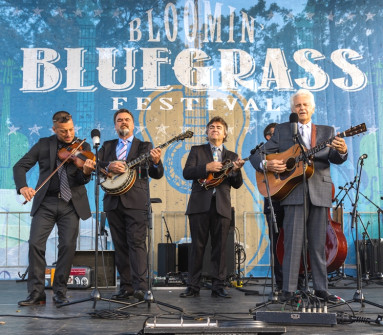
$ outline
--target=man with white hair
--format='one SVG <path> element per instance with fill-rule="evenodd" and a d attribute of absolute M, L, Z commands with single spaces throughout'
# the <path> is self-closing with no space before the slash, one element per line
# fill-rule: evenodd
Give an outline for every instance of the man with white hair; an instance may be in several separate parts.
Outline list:
<path fill-rule="evenodd" d="M 315 154 L 311 159 L 314 165 L 314 174 L 307 180 L 306 209 L 306 218 L 304 218 L 304 183 L 299 183 L 280 203 L 283 207 L 285 214 L 283 225 L 284 231 L 283 285 L 283 291 L 282 300 L 288 300 L 294 297 L 294 293 L 297 289 L 298 277 L 304 237 L 304 224 L 306 227 L 313 283 L 316 296 L 327 301 L 336 302 L 340 299 L 327 291 L 328 287 L 325 251 L 327 219 L 327 210 L 332 204 L 332 182 L 330 174 L 330 163 L 341 164 L 347 159 L 347 146 L 343 138 L 337 137 L 324 149 Z M 309 91 L 303 89 L 296 92 L 291 98 L 291 112 L 298 115 L 298 136 L 303 144 L 309 149 L 335 136 L 333 127 L 321 125 L 314 125 L 312 119 L 315 109 L 314 95 Z M 284 152 L 295 144 L 290 122 L 276 125 L 273 136 L 265 145 L 266 154 Z M 257 171 L 266 170 L 278 174 L 286 172 L 286 165 L 283 160 L 277 159 L 263 161 L 261 156 L 258 152 L 251 156 L 250 161 Z"/>

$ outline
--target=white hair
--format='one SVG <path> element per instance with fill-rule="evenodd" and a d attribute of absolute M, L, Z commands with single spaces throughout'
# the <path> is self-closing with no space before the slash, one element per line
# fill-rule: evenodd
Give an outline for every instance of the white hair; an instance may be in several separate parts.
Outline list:
<path fill-rule="evenodd" d="M 309 90 L 305 89 L 300 89 L 290 97 L 290 103 L 291 111 L 295 110 L 294 109 L 294 101 L 295 97 L 304 95 L 309 97 L 310 99 L 311 106 L 315 108 L 315 101 L 314 96 Z"/>

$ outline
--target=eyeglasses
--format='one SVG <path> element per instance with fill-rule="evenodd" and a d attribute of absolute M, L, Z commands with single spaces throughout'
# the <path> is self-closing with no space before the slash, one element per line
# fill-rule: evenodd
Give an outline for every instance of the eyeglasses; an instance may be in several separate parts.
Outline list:
<path fill-rule="evenodd" d="M 72 118 L 71 114 L 67 113 L 69 114 L 62 116 L 57 116 L 53 118 L 53 122 L 64 123 L 72 119 Z"/>

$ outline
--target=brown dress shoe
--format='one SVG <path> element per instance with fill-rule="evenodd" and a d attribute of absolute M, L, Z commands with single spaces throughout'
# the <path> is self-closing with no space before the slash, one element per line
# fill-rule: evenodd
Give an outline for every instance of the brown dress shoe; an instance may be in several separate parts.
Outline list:
<path fill-rule="evenodd" d="M 46 295 L 43 291 L 43 293 L 40 293 L 35 291 L 31 293 L 30 294 L 25 300 L 23 300 L 18 302 L 18 305 L 21 306 L 25 306 L 42 305 L 46 303 Z"/>

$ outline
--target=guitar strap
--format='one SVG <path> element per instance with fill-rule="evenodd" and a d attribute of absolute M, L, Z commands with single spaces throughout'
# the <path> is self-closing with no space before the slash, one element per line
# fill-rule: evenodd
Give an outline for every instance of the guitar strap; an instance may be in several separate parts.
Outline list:
<path fill-rule="evenodd" d="M 311 148 L 315 147 L 316 143 L 316 137 L 317 131 L 316 133 L 316 128 L 315 124 L 312 123 L 311 132 L 312 130 L 311 135 Z"/>

